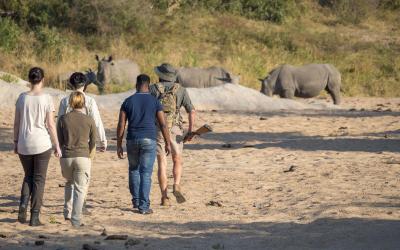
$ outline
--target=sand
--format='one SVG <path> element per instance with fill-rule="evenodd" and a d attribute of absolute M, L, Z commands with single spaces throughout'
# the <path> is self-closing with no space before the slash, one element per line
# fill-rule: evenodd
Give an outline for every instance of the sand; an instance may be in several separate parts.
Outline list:
<path fill-rule="evenodd" d="M 154 214 L 145 216 L 136 213 L 131 207 L 128 187 L 127 160 L 118 160 L 116 153 L 115 129 L 118 115 L 116 110 L 102 106 L 101 110 L 110 144 L 108 152 L 97 154 L 92 170 L 92 178 L 88 198 L 88 205 L 92 214 L 84 217 L 85 227 L 79 230 L 74 229 L 64 221 L 62 213 L 64 181 L 57 158 L 52 157 L 49 167 L 42 216 L 45 227 L 33 228 L 16 222 L 20 187 L 24 173 L 17 156 L 12 153 L 12 139 L 13 107 L 2 106 L 0 113 L 0 249 L 81 249 L 85 243 L 96 249 L 397 249 L 400 245 L 400 154 L 400 133 L 399 129 L 400 99 L 366 98 L 344 98 L 341 109 L 301 109 L 262 111 L 198 111 L 196 124 L 209 123 L 215 131 L 185 146 L 184 157 L 184 172 L 182 186 L 188 202 L 178 205 L 173 198 L 171 207 L 160 207 L 160 195 L 156 176 L 154 171 L 151 198 Z M 130 240 L 110 241 L 101 236 L 104 227 L 108 234 L 126 234 Z M 37 240 L 44 240 L 44 246 L 35 247 Z M 309 106 L 314 100 L 302 103 Z M 330 102 L 327 98 L 316 102 Z M 172 185 L 172 172 L 168 178 Z"/>

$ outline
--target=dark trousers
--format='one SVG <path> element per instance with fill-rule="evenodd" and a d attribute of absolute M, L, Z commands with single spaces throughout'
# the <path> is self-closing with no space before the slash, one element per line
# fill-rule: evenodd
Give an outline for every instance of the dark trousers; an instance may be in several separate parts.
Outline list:
<path fill-rule="evenodd" d="M 50 149 L 40 154 L 32 155 L 23 155 L 19 154 L 20 160 L 24 169 L 25 175 L 22 186 L 21 193 L 21 206 L 27 206 L 30 198 L 31 198 L 31 211 L 39 212 L 42 205 L 43 196 L 46 178 L 48 165 L 51 156 L 52 150 Z"/>

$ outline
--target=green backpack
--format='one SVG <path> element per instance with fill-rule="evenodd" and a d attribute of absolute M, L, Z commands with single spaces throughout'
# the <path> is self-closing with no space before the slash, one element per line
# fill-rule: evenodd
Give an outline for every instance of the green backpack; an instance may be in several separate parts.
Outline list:
<path fill-rule="evenodd" d="M 168 90 L 166 90 L 165 86 L 161 83 L 160 83 L 155 84 L 155 85 L 159 93 L 160 93 L 158 99 L 163 106 L 164 112 L 166 117 L 166 121 L 169 129 L 170 129 L 175 125 L 176 125 L 178 117 L 178 112 L 179 110 L 177 106 L 177 93 L 180 87 L 180 85 L 176 83 L 173 86 L 173 87 Z"/>

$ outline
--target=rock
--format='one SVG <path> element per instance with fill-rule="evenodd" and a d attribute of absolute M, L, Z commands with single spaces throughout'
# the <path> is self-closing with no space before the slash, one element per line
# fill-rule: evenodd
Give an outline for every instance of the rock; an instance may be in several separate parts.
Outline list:
<path fill-rule="evenodd" d="M 85 250 L 97 250 L 99 249 L 89 244 L 85 243 L 84 245 L 83 243 L 82 249 Z"/>
<path fill-rule="evenodd" d="M 4 233 L 0 233 L 0 238 L 7 238 L 10 236 L 8 234 Z"/>
<path fill-rule="evenodd" d="M 268 119 L 264 117 L 260 117 L 259 120 L 266 120 Z"/>
<path fill-rule="evenodd" d="M 136 239 L 128 239 L 125 243 L 125 247 L 130 248 L 128 247 L 134 246 L 140 244 L 140 240 Z"/>
<path fill-rule="evenodd" d="M 108 236 L 104 239 L 107 240 L 126 240 L 128 239 L 128 235 L 111 235 L 109 236 Z"/>
<path fill-rule="evenodd" d="M 228 143 L 227 144 L 223 144 L 222 147 L 225 148 L 232 148 L 232 144 Z"/>
<path fill-rule="evenodd" d="M 289 169 L 283 171 L 284 173 L 293 172 L 294 172 L 294 171 L 296 167 L 295 165 L 291 165 L 289 168 Z"/>
<path fill-rule="evenodd" d="M 210 206 L 222 207 L 223 206 L 222 202 L 218 201 L 212 201 L 214 200 L 210 201 L 205 205 Z"/>
<path fill-rule="evenodd" d="M 37 240 L 39 241 L 35 241 L 35 245 L 37 246 L 41 246 L 45 244 L 45 241 L 43 240 Z"/>

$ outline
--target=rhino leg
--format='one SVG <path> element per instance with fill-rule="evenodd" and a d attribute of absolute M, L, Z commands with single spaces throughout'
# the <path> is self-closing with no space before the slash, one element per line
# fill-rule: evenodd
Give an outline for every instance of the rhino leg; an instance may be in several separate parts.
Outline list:
<path fill-rule="evenodd" d="M 328 84 L 326 88 L 327 91 L 330 95 L 335 105 L 340 105 L 341 101 L 341 99 L 340 86 L 332 84 Z"/>
<path fill-rule="evenodd" d="M 294 99 L 294 90 L 284 89 L 286 90 L 282 90 L 282 92 L 280 96 L 281 98 Z"/>

